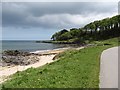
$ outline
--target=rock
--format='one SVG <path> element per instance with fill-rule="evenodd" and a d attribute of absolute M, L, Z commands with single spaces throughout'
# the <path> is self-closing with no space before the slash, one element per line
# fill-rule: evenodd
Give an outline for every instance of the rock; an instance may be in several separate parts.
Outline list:
<path fill-rule="evenodd" d="M 38 61 L 39 61 L 39 56 L 41 55 L 36 54 L 32 54 L 28 52 L 24 52 L 16 50 L 7 50 L 9 51 L 4 51 L 2 54 L 2 59 L 0 63 L 3 63 L 0 65 L 4 66 L 8 65 L 6 66 L 17 65 L 27 65 L 32 64 Z"/>

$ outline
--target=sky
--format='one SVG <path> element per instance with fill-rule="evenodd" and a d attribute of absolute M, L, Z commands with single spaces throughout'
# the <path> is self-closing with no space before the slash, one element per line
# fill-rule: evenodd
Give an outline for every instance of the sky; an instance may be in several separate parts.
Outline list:
<path fill-rule="evenodd" d="M 63 29 L 78 28 L 80 28 L 89 23 L 93 21 L 98 20 L 105 18 L 114 16 L 118 14 L 118 3 L 116 2 L 2 2 L 2 39 L 5 40 L 49 40 L 54 33 Z"/>

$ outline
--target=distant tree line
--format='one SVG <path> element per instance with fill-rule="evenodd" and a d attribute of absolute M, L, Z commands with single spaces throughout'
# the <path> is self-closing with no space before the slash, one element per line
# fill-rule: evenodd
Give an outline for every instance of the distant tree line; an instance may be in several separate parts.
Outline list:
<path fill-rule="evenodd" d="M 64 29 L 52 35 L 51 39 L 54 41 L 66 41 L 74 43 L 81 43 L 85 41 L 86 40 L 90 40 L 88 41 L 95 40 L 102 40 L 106 39 L 120 36 L 120 15 L 117 15 L 111 18 L 106 18 L 102 20 L 98 20 L 90 23 L 81 28 L 73 28 L 69 30 Z"/>

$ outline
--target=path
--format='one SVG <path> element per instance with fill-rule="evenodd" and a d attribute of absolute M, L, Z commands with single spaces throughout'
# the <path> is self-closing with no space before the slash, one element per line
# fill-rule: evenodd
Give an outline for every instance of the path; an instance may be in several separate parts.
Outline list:
<path fill-rule="evenodd" d="M 118 88 L 118 47 L 115 47 L 108 49 L 104 51 L 103 52 L 101 56 L 101 60 L 100 71 L 100 88 Z"/>

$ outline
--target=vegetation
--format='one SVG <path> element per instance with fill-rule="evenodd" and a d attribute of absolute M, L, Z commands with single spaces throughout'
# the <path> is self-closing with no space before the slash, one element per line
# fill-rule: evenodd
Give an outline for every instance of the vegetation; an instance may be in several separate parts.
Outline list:
<path fill-rule="evenodd" d="M 100 63 L 99 59 L 102 51 L 105 49 L 118 45 L 118 40 L 117 38 L 113 38 L 113 39 L 99 41 L 90 42 L 93 44 L 95 44 L 95 46 L 88 47 L 84 49 L 78 50 L 71 50 L 64 52 L 59 55 L 59 57 L 58 61 L 55 62 L 36 69 L 32 68 L 22 72 L 18 72 L 9 78 L 11 78 L 12 79 L 7 81 L 3 84 L 4 88 L 98 88 L 99 86 L 99 75 Z"/>
<path fill-rule="evenodd" d="M 4 83 L 3 82 L 3 87 L 6 88 L 99 88 L 99 80 L 100 60 L 100 56 L 103 50 L 114 46 L 118 46 L 118 38 L 113 38 L 120 36 L 120 15 L 118 15 L 111 18 L 107 18 L 102 20 L 96 21 L 93 22 L 86 25 L 82 28 L 76 29 L 78 28 L 73 28 L 69 30 L 64 29 L 60 31 L 55 33 L 52 37 L 52 41 L 48 41 L 46 42 L 59 43 L 67 43 L 83 44 L 87 43 L 95 45 L 93 46 L 89 46 L 83 49 L 79 50 L 69 50 L 58 55 L 57 58 L 58 59 L 57 61 L 47 65 L 34 69 L 35 68 L 31 68 L 27 70 L 22 72 L 19 72 L 9 77 L 12 78 Z"/>
<path fill-rule="evenodd" d="M 105 18 L 105 19 L 92 22 L 86 25 L 82 28 L 76 29 L 78 28 L 73 28 L 69 30 L 65 30 L 65 29 L 58 32 L 54 34 L 51 38 L 53 40 L 53 44 L 54 42 L 57 43 L 67 43 L 72 44 L 70 43 L 80 44 L 85 43 L 87 41 L 102 40 L 116 37 L 120 36 L 120 15 L 116 15 L 118 16 L 115 16 L 111 18 Z"/>

